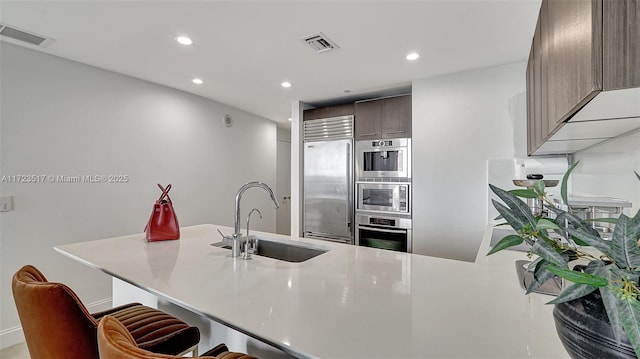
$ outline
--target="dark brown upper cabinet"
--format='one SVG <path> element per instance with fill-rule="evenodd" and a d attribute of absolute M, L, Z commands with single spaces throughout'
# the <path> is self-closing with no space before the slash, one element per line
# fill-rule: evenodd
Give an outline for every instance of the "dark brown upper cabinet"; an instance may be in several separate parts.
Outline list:
<path fill-rule="evenodd" d="M 603 90 L 611 90 L 640 87 L 640 0 L 608 0 L 603 2 L 603 53 Z"/>
<path fill-rule="evenodd" d="M 602 89 L 601 74 L 602 45 L 600 24 L 601 20 L 601 0 L 551 0 L 546 2 L 546 9 L 542 6 L 540 15 L 541 23 L 541 32 L 546 31 L 547 40 L 545 45 L 548 56 L 546 65 L 548 78 L 546 82 L 548 94 L 547 102 L 548 106 L 548 130 L 543 133 L 542 141 L 556 128 L 558 124 L 564 121 L 595 96 L 597 91 Z"/>
<path fill-rule="evenodd" d="M 411 116 L 412 110 L 411 95 L 399 96 L 355 103 L 355 140 L 364 140 L 386 138 L 407 138 L 411 137 Z"/>
<path fill-rule="evenodd" d="M 535 109 L 534 102 L 534 96 L 532 95 L 534 92 L 533 88 L 534 84 L 533 77 L 534 79 L 534 66 L 533 60 L 534 58 L 533 43 L 530 52 L 526 69 L 526 92 L 528 96 L 526 98 L 526 107 L 527 119 L 533 119 L 535 115 L 534 113 Z M 534 152 L 536 143 L 535 136 L 535 128 L 533 127 L 536 122 L 532 120 L 527 120 L 527 147 L 528 153 Z"/>
<path fill-rule="evenodd" d="M 640 0 L 543 0 L 541 6 L 527 66 L 527 127 L 528 151 L 530 155 L 536 154 L 569 153 L 581 148 L 575 143 L 549 142 L 558 141 L 573 141 L 577 133 L 586 138 L 590 135 L 571 126 L 571 131 L 566 130 L 559 132 L 567 122 L 575 121 L 592 100 L 605 91 L 640 87 Z M 591 118 L 591 120 L 606 120 L 614 117 L 601 114 L 602 118 Z M 584 143 L 593 145 L 593 140 Z"/>
<path fill-rule="evenodd" d="M 383 99 L 382 107 L 381 111 L 382 115 L 381 129 L 383 138 L 407 138 L 411 137 L 412 105 L 411 95 L 407 95 Z"/>
<path fill-rule="evenodd" d="M 546 54 L 542 50 L 543 43 L 541 34 L 543 17 L 540 16 L 537 22 L 533 41 L 531 47 L 529 62 L 527 68 L 527 92 L 529 95 L 527 102 L 529 106 L 529 111 L 528 116 L 534 120 L 528 122 L 528 141 L 529 151 L 535 149 L 535 145 L 541 141 L 548 131 L 548 122 L 541 120 L 547 117 L 547 107 L 543 100 L 547 98 L 547 75 L 542 70 L 547 68 L 542 64 L 547 62 Z"/>
<path fill-rule="evenodd" d="M 382 100 L 370 100 L 372 101 L 359 102 L 355 104 L 355 140 L 378 139 L 382 137 L 381 130 L 381 122 L 382 114 L 381 110 L 382 106 Z"/>
<path fill-rule="evenodd" d="M 327 118 L 342 116 L 351 115 L 355 115 L 355 107 L 353 103 L 329 106 L 306 110 L 303 113 L 303 120 L 309 120 Z"/>

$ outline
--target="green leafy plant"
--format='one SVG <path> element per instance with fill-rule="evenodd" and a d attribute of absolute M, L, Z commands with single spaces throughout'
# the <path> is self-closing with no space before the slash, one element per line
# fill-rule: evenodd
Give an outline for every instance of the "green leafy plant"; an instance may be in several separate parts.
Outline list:
<path fill-rule="evenodd" d="M 596 230 L 585 221 L 571 213 L 558 208 L 551 203 L 546 194 L 544 181 L 540 180 L 530 189 L 520 189 L 507 191 L 491 185 L 491 189 L 503 202 L 492 200 L 494 206 L 506 222 L 518 233 L 504 237 L 490 250 L 489 255 L 510 247 L 524 243 L 530 245 L 530 254 L 539 256 L 528 267 L 534 274 L 534 279 L 527 288 L 527 294 L 536 290 L 544 283 L 555 276 L 559 276 L 572 283 L 568 286 L 553 300 L 548 304 L 557 304 L 577 299 L 599 290 L 616 339 L 619 343 L 625 332 L 636 353 L 640 358 L 640 211 L 632 218 L 622 214 L 616 219 L 597 219 L 601 222 L 616 223 L 610 240 L 604 240 Z M 526 203 L 519 198 L 540 198 L 549 213 L 555 216 L 534 216 Z M 567 203 L 567 182 L 570 174 L 578 163 L 575 163 L 564 175 L 561 186 L 561 198 Z M 569 262 L 586 263 L 582 271 L 570 269 Z"/>

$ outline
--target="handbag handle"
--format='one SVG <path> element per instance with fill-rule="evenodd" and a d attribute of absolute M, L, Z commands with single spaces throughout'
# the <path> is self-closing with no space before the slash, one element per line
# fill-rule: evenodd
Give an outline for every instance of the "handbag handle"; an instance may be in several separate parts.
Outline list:
<path fill-rule="evenodd" d="M 158 199 L 157 202 L 162 202 L 165 198 L 166 197 L 169 202 L 171 202 L 170 198 L 168 194 L 172 186 L 170 183 L 166 188 L 164 187 L 159 183 L 157 184 L 160 189 L 161 189 L 162 193 Z"/>

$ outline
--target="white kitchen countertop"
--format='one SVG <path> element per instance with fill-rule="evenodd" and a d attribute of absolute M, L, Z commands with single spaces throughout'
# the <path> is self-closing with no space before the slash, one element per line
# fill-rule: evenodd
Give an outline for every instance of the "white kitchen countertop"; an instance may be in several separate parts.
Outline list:
<path fill-rule="evenodd" d="M 301 263 L 291 263 L 254 255 L 251 261 L 231 258 L 229 250 L 208 245 L 221 239 L 216 229 L 231 234 L 232 228 L 207 224 L 181 228 L 181 240 L 147 243 L 142 234 L 84 242 L 55 247 L 60 253 L 169 300 L 181 306 L 272 344 L 296 356 L 330 358 L 568 358 L 557 336 L 552 317 L 552 306 L 544 305 L 551 297 L 536 294 L 525 296 L 517 281 L 514 260 L 526 258 L 524 253 L 504 251 L 485 258 L 492 230 L 488 228 L 476 263 L 471 263 L 301 238 L 292 239 L 327 248 L 331 251 Z M 290 237 L 253 231 L 256 236 L 281 239 Z"/>

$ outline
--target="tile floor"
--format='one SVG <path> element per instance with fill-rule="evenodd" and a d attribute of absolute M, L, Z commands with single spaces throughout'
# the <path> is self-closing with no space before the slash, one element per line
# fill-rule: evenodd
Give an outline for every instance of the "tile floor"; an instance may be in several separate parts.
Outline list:
<path fill-rule="evenodd" d="M 30 359 L 26 345 L 26 343 L 21 343 L 6 348 L 1 350 L 0 351 L 0 358 L 5 359 Z"/>

